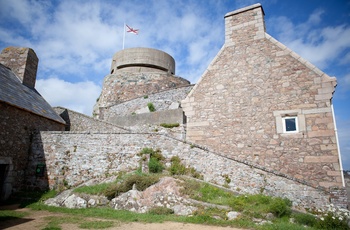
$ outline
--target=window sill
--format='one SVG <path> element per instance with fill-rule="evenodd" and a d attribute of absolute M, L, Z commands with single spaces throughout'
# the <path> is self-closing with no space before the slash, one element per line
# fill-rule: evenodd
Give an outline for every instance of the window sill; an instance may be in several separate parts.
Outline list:
<path fill-rule="evenodd" d="M 300 133 L 281 133 L 280 136 L 286 138 L 304 138 L 304 133 L 302 132 L 298 132 Z"/>

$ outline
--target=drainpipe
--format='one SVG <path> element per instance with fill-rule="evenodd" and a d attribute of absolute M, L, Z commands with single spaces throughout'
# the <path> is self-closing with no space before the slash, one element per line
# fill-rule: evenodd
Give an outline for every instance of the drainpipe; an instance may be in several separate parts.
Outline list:
<path fill-rule="evenodd" d="M 345 186 L 344 175 L 343 173 L 342 160 L 341 156 L 339 143 L 337 129 L 334 110 L 333 104 L 331 99 L 331 105 L 332 113 L 334 124 L 334 128 L 336 140 L 338 155 L 340 166 L 341 175 L 342 179 L 342 184 L 344 188 Z"/>

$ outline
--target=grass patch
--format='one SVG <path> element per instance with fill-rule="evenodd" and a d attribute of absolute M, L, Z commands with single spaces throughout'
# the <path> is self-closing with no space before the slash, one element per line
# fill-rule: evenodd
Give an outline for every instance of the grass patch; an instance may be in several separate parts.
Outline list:
<path fill-rule="evenodd" d="M 193 180 L 187 180 L 181 185 L 183 186 L 182 193 L 186 194 L 186 195 L 190 196 L 190 198 L 201 201 L 220 205 L 226 205 L 233 199 L 234 195 L 234 193 L 225 191 L 219 188 L 214 186 L 207 183 L 203 183 Z"/>
<path fill-rule="evenodd" d="M 61 229 L 60 225 L 65 224 L 76 224 L 80 227 L 78 228 L 89 229 L 101 229 L 113 227 L 116 223 L 112 221 L 87 221 L 79 215 L 74 215 L 77 213 L 74 213 L 73 216 L 65 216 L 64 218 L 55 216 L 46 217 L 45 219 L 50 222 L 46 225 L 44 229 L 47 230 Z"/>
<path fill-rule="evenodd" d="M 221 189 L 212 185 L 206 183 L 202 183 L 192 180 L 186 180 L 183 186 L 182 192 L 187 195 L 188 195 L 193 199 L 205 202 L 222 205 L 229 205 L 233 210 L 241 212 L 243 217 L 252 218 L 265 218 L 267 213 L 271 213 L 278 218 L 285 216 L 289 216 L 291 213 L 291 201 L 277 197 L 273 197 L 267 196 L 261 194 L 251 195 L 242 195 L 236 196 L 232 193 Z"/>
<path fill-rule="evenodd" d="M 289 200 L 276 197 L 270 197 L 262 194 L 250 195 L 241 195 L 237 196 L 232 192 L 220 188 L 210 184 L 194 180 L 187 179 L 180 183 L 183 188 L 181 192 L 193 199 L 214 204 L 230 206 L 232 210 L 240 212 L 239 218 L 232 220 L 228 220 L 227 215 L 227 210 L 211 207 L 211 208 L 199 206 L 192 216 L 179 216 L 173 215 L 173 210 L 163 207 L 158 207 L 150 209 L 147 213 L 141 214 L 123 210 L 117 210 L 107 207 L 80 209 L 71 209 L 59 207 L 52 207 L 44 205 L 43 201 L 54 194 L 54 192 L 47 193 L 38 199 L 39 201 L 28 206 L 34 210 L 44 210 L 55 212 L 65 213 L 68 217 L 49 217 L 47 226 L 43 229 L 59 229 L 63 223 L 77 224 L 80 228 L 91 229 L 98 229 L 109 228 L 121 222 L 132 222 L 157 223 L 168 221 L 219 226 L 226 226 L 264 230 L 287 229 L 295 230 L 304 229 L 348 229 L 347 226 L 340 225 L 340 223 L 326 219 L 323 223 L 313 215 L 301 213 L 292 213 L 290 208 L 291 204 Z M 138 190 L 143 190 L 158 181 L 161 175 L 157 174 L 150 174 L 134 173 L 124 175 L 120 177 L 113 183 L 86 187 L 84 192 L 89 191 L 105 194 L 110 193 L 113 198 L 116 194 L 129 191 L 135 183 Z M 12 211 L 0 211 L 0 220 L 9 220 L 12 218 L 22 218 L 25 214 Z M 275 217 L 271 220 L 272 224 L 268 223 L 261 225 L 254 223 L 254 218 L 265 219 L 268 213 L 273 213 Z M 156 151 L 149 149 L 143 149 L 144 154 L 154 154 Z M 85 220 L 92 217 L 105 219 L 96 221 Z M 294 220 L 293 222 L 289 221 L 291 216 Z M 175 157 L 175 161 L 180 160 Z M 161 154 L 157 156 L 161 158 Z"/>
<path fill-rule="evenodd" d="M 174 213 L 175 212 L 171 209 L 164 207 L 155 207 L 149 210 L 150 215 L 151 214 L 158 215 L 169 215 Z"/>
<path fill-rule="evenodd" d="M 74 192 L 79 193 L 83 193 L 95 195 L 99 195 L 104 194 L 105 191 L 109 189 L 109 187 L 113 186 L 113 183 L 103 183 L 99 184 L 90 186 L 85 186 L 79 187 L 74 189 Z"/>
<path fill-rule="evenodd" d="M 109 228 L 114 226 L 114 222 L 110 221 L 87 221 L 89 222 L 84 222 L 79 225 L 80 228 L 87 229 L 100 229 Z"/>
<path fill-rule="evenodd" d="M 158 182 L 160 176 L 151 174 L 143 174 L 139 172 L 138 173 L 121 175 L 115 182 L 108 183 L 104 183 L 90 186 L 83 186 L 75 189 L 74 192 L 79 193 L 83 193 L 95 195 L 104 195 L 110 200 L 121 194 L 131 190 L 135 183 L 137 190 L 142 191 L 148 187 Z"/>
<path fill-rule="evenodd" d="M 279 230 L 283 229 L 290 230 L 303 230 L 307 229 L 310 230 L 314 230 L 314 228 L 306 227 L 297 224 L 291 223 L 287 221 L 282 220 L 278 220 L 276 221 L 275 221 L 271 224 L 266 224 L 259 226 L 256 227 L 256 229 L 261 230 Z"/>
<path fill-rule="evenodd" d="M 0 221 L 4 221 L 18 219 L 22 218 L 30 214 L 27 212 L 19 212 L 11 210 L 0 210 Z"/>
<path fill-rule="evenodd" d="M 10 198 L 7 201 L 6 199 L 5 205 L 18 204 L 20 208 L 23 208 L 33 203 L 38 202 L 45 200 L 48 200 L 46 199 L 54 197 L 57 195 L 57 191 L 53 190 L 48 190 L 50 191 L 21 191 L 11 194 Z"/>
<path fill-rule="evenodd" d="M 264 218 L 266 213 L 273 213 L 276 217 L 281 218 L 279 217 L 287 216 L 291 214 L 291 201 L 277 197 L 273 197 L 267 196 L 260 194 L 254 195 L 242 195 L 234 197 L 227 202 L 234 210 L 242 212 L 242 214 L 256 218 Z"/>
<path fill-rule="evenodd" d="M 304 225 L 311 227 L 316 226 L 317 222 L 317 218 L 313 215 L 305 213 L 293 213 L 292 216 L 293 217 L 295 222 L 299 224 Z"/>
<path fill-rule="evenodd" d="M 170 124 L 166 123 L 162 123 L 159 125 L 165 128 L 170 128 L 179 127 L 179 123 L 168 123 Z"/>

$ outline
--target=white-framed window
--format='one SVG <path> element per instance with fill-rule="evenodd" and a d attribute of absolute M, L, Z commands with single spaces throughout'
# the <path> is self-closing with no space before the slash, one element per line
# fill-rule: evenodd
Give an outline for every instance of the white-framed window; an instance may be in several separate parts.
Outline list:
<path fill-rule="evenodd" d="M 305 116 L 303 110 L 299 109 L 295 109 L 293 110 L 286 110 L 274 111 L 273 113 L 276 120 L 276 130 L 277 134 L 295 134 L 299 133 L 301 134 L 305 132 L 306 130 Z"/>
<path fill-rule="evenodd" d="M 299 132 L 298 123 L 298 117 L 296 116 L 284 116 L 286 117 L 282 117 L 283 133 L 297 133 Z"/>

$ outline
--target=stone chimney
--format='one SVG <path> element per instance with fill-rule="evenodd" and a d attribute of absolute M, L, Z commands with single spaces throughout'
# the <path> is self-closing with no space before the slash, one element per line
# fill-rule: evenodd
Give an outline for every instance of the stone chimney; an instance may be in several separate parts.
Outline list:
<path fill-rule="evenodd" d="M 37 69 L 38 65 L 38 58 L 36 54 L 33 49 L 29 48 L 17 47 L 8 47 L 3 49 L 0 55 L 0 63 L 8 67 L 22 80 L 22 84 L 28 86 L 26 87 L 34 88 L 35 86 Z"/>
<path fill-rule="evenodd" d="M 234 45 L 237 43 L 247 42 L 251 42 L 253 40 L 261 39 L 265 37 L 265 31 L 264 12 L 262 7 L 260 3 L 259 3 L 234 11 L 230 12 L 225 15 L 225 44 L 230 45 L 228 44 Z"/>

